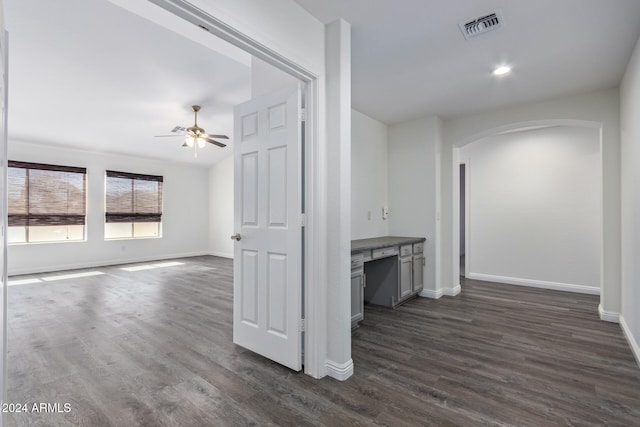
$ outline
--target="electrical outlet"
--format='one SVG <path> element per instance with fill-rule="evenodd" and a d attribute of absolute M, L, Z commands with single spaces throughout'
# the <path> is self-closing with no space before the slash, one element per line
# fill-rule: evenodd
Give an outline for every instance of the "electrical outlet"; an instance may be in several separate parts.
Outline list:
<path fill-rule="evenodd" d="M 382 219 L 386 220 L 387 219 L 389 215 L 389 211 L 388 207 L 383 207 L 382 210 Z"/>

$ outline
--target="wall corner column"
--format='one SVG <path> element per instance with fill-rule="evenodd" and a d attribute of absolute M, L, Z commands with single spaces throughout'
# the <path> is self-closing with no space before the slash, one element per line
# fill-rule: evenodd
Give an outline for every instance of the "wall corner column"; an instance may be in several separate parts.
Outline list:
<path fill-rule="evenodd" d="M 351 29 L 349 24 L 343 20 L 338 20 L 326 25 L 325 32 L 326 92 L 326 118 L 327 132 L 325 150 L 327 217 L 327 328 L 327 375 L 339 380 L 345 380 L 353 374 L 353 363 L 351 357 L 350 273 L 351 173 Z"/>

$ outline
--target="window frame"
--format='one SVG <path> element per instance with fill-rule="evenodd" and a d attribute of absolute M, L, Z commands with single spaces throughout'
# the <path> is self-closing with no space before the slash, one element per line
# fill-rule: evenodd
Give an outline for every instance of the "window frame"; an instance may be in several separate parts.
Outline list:
<path fill-rule="evenodd" d="M 7 225 L 7 240 L 9 236 L 9 228 L 24 227 L 24 241 L 6 241 L 11 245 L 67 243 L 87 242 L 87 168 L 72 166 L 68 166 L 11 160 L 7 161 L 7 214 L 8 218 Z M 65 199 L 66 208 L 78 211 L 78 207 L 81 207 L 82 214 L 78 213 L 42 212 L 31 212 L 45 209 L 46 204 L 32 204 L 32 192 L 31 171 L 44 171 L 77 174 L 82 175 L 82 181 L 80 197 L 70 197 L 69 189 L 74 186 L 67 180 L 66 187 L 67 195 Z M 11 169 L 25 169 L 24 186 L 19 190 L 26 192 L 19 203 L 24 203 L 24 209 L 16 209 L 11 206 Z M 38 240 L 30 240 L 30 227 L 67 227 L 66 239 Z M 82 226 L 82 238 L 69 239 L 69 231 L 68 226 Z M 36 187 L 36 196 L 38 190 L 46 194 L 49 189 L 45 186 Z M 25 211 L 20 213 L 11 213 L 12 209 Z M 55 205 L 51 208 L 59 207 Z"/>
<path fill-rule="evenodd" d="M 160 175 L 152 175 L 109 170 L 105 170 L 105 193 L 104 240 L 118 240 L 162 238 L 162 226 L 164 181 L 164 177 Z M 109 191 L 110 178 L 115 179 L 130 180 L 131 191 L 130 211 L 112 211 L 119 203 L 109 199 L 116 196 Z M 155 211 L 149 212 L 145 211 L 149 209 L 149 200 L 145 201 L 147 205 L 142 208 L 137 207 L 138 203 L 137 194 L 144 190 L 136 190 L 136 182 L 156 182 L 156 195 L 152 202 L 156 207 Z M 130 225 L 130 232 L 127 236 L 108 237 L 108 224 L 126 224 Z M 136 224 L 156 224 L 156 234 L 136 235 Z M 145 212 L 139 212 L 140 208 Z M 144 200 L 141 204 L 145 205 Z"/>

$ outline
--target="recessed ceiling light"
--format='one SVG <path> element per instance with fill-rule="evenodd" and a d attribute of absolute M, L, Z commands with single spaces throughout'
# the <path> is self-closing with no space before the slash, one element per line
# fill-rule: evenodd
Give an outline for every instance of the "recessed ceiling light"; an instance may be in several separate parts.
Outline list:
<path fill-rule="evenodd" d="M 496 76 L 502 76 L 507 74 L 511 72 L 511 67 L 507 66 L 500 66 L 493 70 L 492 74 Z"/>

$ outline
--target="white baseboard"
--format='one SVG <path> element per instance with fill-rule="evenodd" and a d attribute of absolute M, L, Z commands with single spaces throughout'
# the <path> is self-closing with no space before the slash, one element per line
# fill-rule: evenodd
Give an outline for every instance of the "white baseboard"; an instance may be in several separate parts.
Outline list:
<path fill-rule="evenodd" d="M 179 258 L 185 258 L 197 256 L 209 255 L 208 251 L 194 252 L 173 254 L 149 256 L 145 256 L 121 258 L 93 261 L 89 262 L 73 263 L 51 266 L 12 269 L 8 271 L 8 276 L 14 276 L 19 275 L 45 273 L 68 270 L 94 268 L 115 265 L 154 261 Z"/>
<path fill-rule="evenodd" d="M 625 336 L 630 346 L 637 363 L 640 367 L 640 346 L 633 335 L 626 322 L 623 316 L 621 314 L 619 317 L 619 322 Z"/>
<path fill-rule="evenodd" d="M 476 280 L 487 281 L 516 285 L 563 291 L 596 295 L 600 295 L 600 288 L 581 285 L 536 280 L 498 276 L 476 273 L 469 273 L 468 278 Z"/>
<path fill-rule="evenodd" d="M 346 380 L 353 375 L 354 369 L 354 365 L 352 359 L 349 359 L 348 362 L 341 364 L 329 360 L 328 359 L 326 363 L 327 375 L 337 380 L 342 381 Z"/>
<path fill-rule="evenodd" d="M 454 296 L 458 295 L 461 291 L 461 287 L 459 284 L 451 288 L 438 288 L 437 290 L 433 290 L 423 289 L 419 294 L 419 296 L 434 299 L 438 299 L 444 295 L 449 296 Z"/>
<path fill-rule="evenodd" d="M 209 251 L 209 255 L 220 257 L 232 259 L 234 258 L 234 254 L 232 253 L 221 252 L 215 251 Z"/>
<path fill-rule="evenodd" d="M 443 291 L 444 295 L 451 296 L 457 296 L 461 291 L 461 287 L 458 283 L 458 285 L 452 288 L 444 288 Z"/>
<path fill-rule="evenodd" d="M 440 289 L 434 290 L 423 289 L 419 294 L 419 296 L 434 299 L 438 299 L 444 295 L 443 289 L 439 288 Z"/>
<path fill-rule="evenodd" d="M 598 312 L 601 320 L 614 323 L 620 323 L 620 314 L 618 313 L 605 311 L 600 303 L 598 306 Z"/>

